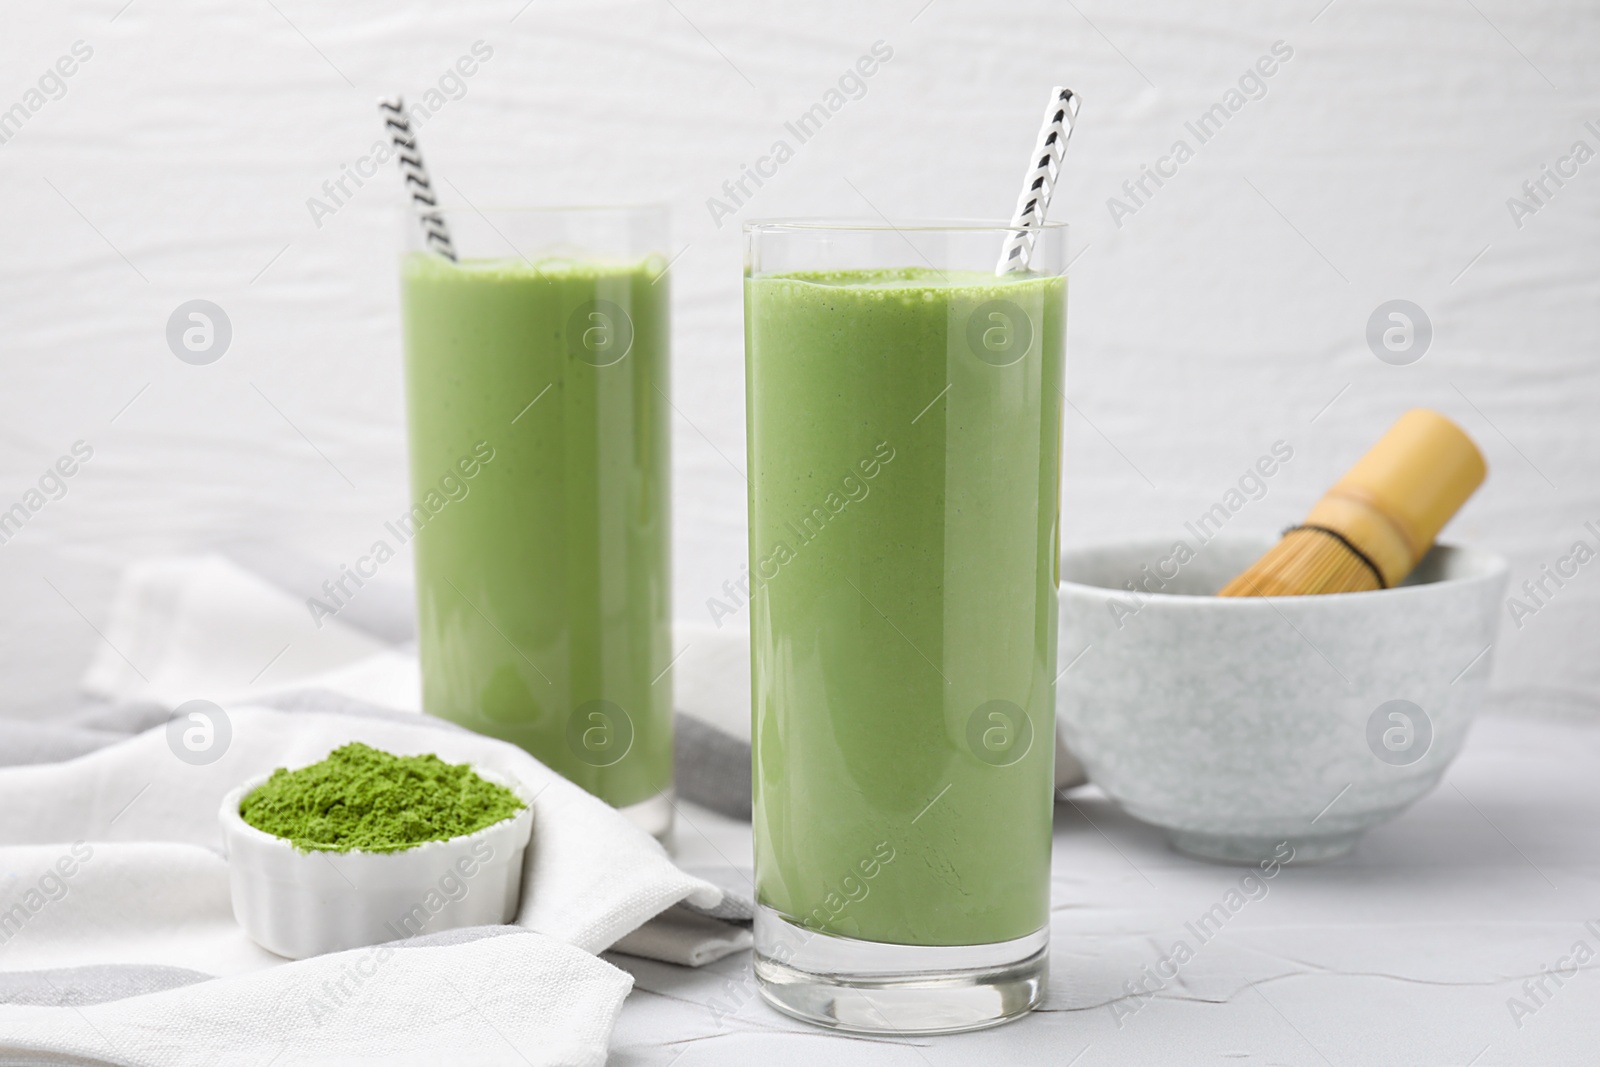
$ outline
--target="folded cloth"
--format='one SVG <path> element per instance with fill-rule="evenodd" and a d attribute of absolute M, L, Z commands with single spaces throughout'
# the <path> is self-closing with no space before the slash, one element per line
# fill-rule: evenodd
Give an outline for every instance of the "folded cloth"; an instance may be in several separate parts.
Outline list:
<path fill-rule="evenodd" d="M 226 728 L 218 724 L 215 743 L 226 748 L 213 762 L 195 766 L 176 756 L 166 728 L 157 728 L 67 762 L 0 769 L 0 845 L 71 842 L 178 842 L 221 851 L 223 841 L 216 813 L 225 793 L 240 782 L 278 767 L 314 763 L 339 745 L 355 740 L 398 754 L 434 753 L 451 763 L 467 762 L 516 779 L 535 797 L 533 843 L 528 853 L 518 923 L 596 953 L 660 912 L 682 900 L 711 909 L 722 902 L 723 890 L 674 866 L 659 843 L 607 805 L 538 762 L 520 748 L 423 717 L 362 716 L 244 706 L 225 710 Z"/>
<path fill-rule="evenodd" d="M 43 720 L 0 718 L 0 767 L 57 762 L 91 752 L 169 721 L 173 708 L 154 703 L 113 703 L 91 698 L 76 710 L 58 712 Z M 376 711 L 372 706 L 324 692 L 312 690 L 270 695 L 259 700 L 265 706 L 357 713 L 357 709 Z M 410 721 L 412 714 L 385 711 L 389 715 L 401 715 Z"/>
<path fill-rule="evenodd" d="M 681 711 L 675 716 L 674 757 L 675 788 L 680 796 L 729 817 L 749 821 L 752 816 L 752 774 L 751 747 L 747 726 L 743 737 L 723 731 L 689 712 Z"/>
<path fill-rule="evenodd" d="M 214 555 L 152 559 L 131 565 L 121 577 L 104 630 L 104 639 L 83 680 L 86 693 L 114 702 L 154 702 L 170 708 L 196 697 L 221 703 L 254 702 L 267 695 L 314 685 L 370 704 L 409 711 L 420 711 L 420 676 L 416 658 L 333 617 L 316 618 L 302 601 L 225 558 Z"/>
<path fill-rule="evenodd" d="M 617 952 L 693 967 L 703 966 L 747 946 L 748 931 L 710 917 L 701 912 L 680 905 L 667 910 L 650 922 L 623 936 L 612 948 Z"/>
<path fill-rule="evenodd" d="M 54 762 L 68 759 L 93 751 L 124 738 L 128 733 L 87 727 L 60 718 L 47 722 L 27 720 L 0 720 L 0 766 Z M 163 718 L 168 714 L 162 708 Z"/>
<path fill-rule="evenodd" d="M 534 1013 L 518 1022 L 531 1062 L 598 1062 L 628 979 L 595 956 L 676 903 L 711 911 L 728 906 L 720 887 L 676 868 L 659 843 L 614 810 L 512 745 L 421 716 L 380 712 L 359 715 L 235 705 L 216 724 L 217 759 L 199 766 L 180 758 L 164 724 L 72 760 L 0 770 L 0 906 L 0 962 L 18 1005 L 0 1009 L 0 1051 L 100 1057 L 118 1063 L 266 1062 L 267 1055 L 233 1060 L 189 1058 L 189 1051 L 246 1045 L 268 1055 L 316 1033 L 314 1047 L 300 1050 L 301 1063 L 342 1047 L 344 1027 L 374 1035 L 373 1018 L 411 1019 L 414 1025 L 370 1043 L 394 1062 L 420 1062 L 424 1050 L 460 1049 L 461 1033 L 498 1026 L 503 1012 Z M 521 999 L 508 1001 L 500 988 L 473 1009 L 486 1017 L 482 1027 L 469 1023 L 462 1004 L 440 1006 L 437 983 L 426 996 L 417 988 L 430 966 L 396 954 L 370 992 L 375 1005 L 342 1017 L 333 1029 L 287 1008 L 255 1014 L 275 998 L 304 998 L 324 984 L 372 969 L 371 962 L 284 961 L 253 944 L 233 920 L 217 812 L 224 794 L 239 782 L 279 766 L 302 766 L 353 739 L 399 754 L 432 752 L 451 762 L 469 762 L 518 781 L 533 796 L 534 824 L 516 926 L 541 935 L 506 947 L 481 947 L 437 962 L 470 1003 L 482 997 L 482 976 L 503 967 Z M 710 918 L 690 924 L 677 914 L 641 944 L 673 959 L 699 963 L 748 945 L 749 931 Z M 138 993 L 113 1004 L 103 998 L 107 968 L 132 966 L 138 979 L 112 988 L 143 990 L 151 975 L 194 974 L 227 978 L 188 989 Z M 241 980 L 257 970 L 298 972 L 311 963 L 306 979 Z M 174 1026 L 172 1042 L 152 1046 L 147 1035 Z M 86 1025 L 79 1001 L 106 1001 Z M 504 1062 L 504 1045 L 494 1054 L 466 1062 Z M 439 1041 L 451 1019 L 462 1029 Z M 570 1028 L 573 1011 L 589 1022 Z"/>
<path fill-rule="evenodd" d="M 111 1063 L 168 1067 L 295 1067 L 299 1065 L 371 1065 L 431 1067 L 442 1062 L 509 1067 L 604 1064 L 611 1030 L 633 978 L 572 944 L 510 926 L 444 932 L 390 945 L 352 950 L 218 979 L 172 968 L 94 967 L 0 975 L 0 1063 L 13 1064 Z M 70 986 L 97 992 L 72 999 L 56 992 Z"/>
<path fill-rule="evenodd" d="M 92 695 L 131 709 L 153 705 L 173 708 L 192 698 L 348 713 L 379 714 L 373 706 L 413 713 L 420 711 L 420 673 L 415 655 L 323 611 L 315 612 L 281 588 L 219 555 L 154 559 L 135 564 L 125 572 L 114 597 L 102 644 L 86 675 L 83 686 Z M 729 929 L 706 932 L 696 925 L 672 924 L 660 936 L 632 941 L 635 951 L 660 950 L 668 962 L 716 958 L 749 945 L 749 931 Z M 703 762 L 688 769 L 686 796 L 695 800 L 709 792 L 723 799 L 718 811 L 741 803 L 748 818 L 749 752 L 747 739 L 739 756 L 710 767 Z M 31 748 L 83 749 L 92 738 L 75 735 L 42 741 L 28 739 Z M 368 625 L 380 624 L 390 634 L 406 632 L 405 622 L 370 610 L 363 617 Z M 412 721 L 440 728 L 457 729 L 443 720 L 413 715 Z M 104 725 L 115 713 L 104 713 L 81 726 Z M 704 942 L 674 943 L 673 939 L 699 938 Z"/>

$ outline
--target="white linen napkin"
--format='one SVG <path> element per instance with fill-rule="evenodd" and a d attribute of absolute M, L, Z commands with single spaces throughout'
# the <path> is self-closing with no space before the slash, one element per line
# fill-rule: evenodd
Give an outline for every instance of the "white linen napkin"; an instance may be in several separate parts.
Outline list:
<path fill-rule="evenodd" d="M 221 555 L 149 559 L 130 566 L 121 577 L 99 647 L 82 683 L 86 693 L 121 702 L 150 701 L 172 707 L 198 697 L 221 703 L 252 702 L 271 695 L 313 687 L 386 708 L 420 712 L 420 671 L 415 657 L 393 648 L 334 617 L 315 620 L 306 604 Z"/>
<path fill-rule="evenodd" d="M 501 932 L 505 928 L 478 928 L 430 945 L 421 940 L 327 955 L 249 973 L 94 1003 L 0 1004 L 0 1062 L 23 1066 L 87 1062 L 162 1067 L 287 1067 L 372 1064 L 376 1067 L 431 1067 L 444 1062 L 503 1067 L 604 1064 L 612 1026 L 633 978 L 597 958 L 552 938 L 520 931 L 518 936 L 473 936 Z"/>
<path fill-rule="evenodd" d="M 393 648 L 334 617 L 319 617 L 288 593 L 223 556 L 148 559 L 126 569 L 114 598 L 102 642 L 84 678 L 84 689 L 96 696 L 123 703 L 148 701 L 172 708 L 197 697 L 219 703 L 268 701 L 279 704 L 316 694 L 315 710 L 328 709 L 327 694 L 399 711 L 420 712 L 420 673 L 415 655 Z M 663 921 L 662 929 L 623 941 L 616 950 L 682 964 L 698 965 L 750 946 L 750 932 L 738 926 Z M 418 715 L 420 726 L 447 727 L 442 721 Z M 610 937 L 608 945 L 640 924 L 636 922 Z"/>
<path fill-rule="evenodd" d="M 234 706 L 217 734 L 221 757 L 195 766 L 177 755 L 163 726 L 69 761 L 0 769 L 0 870 L 11 875 L 0 886 L 0 968 L 16 977 L 74 967 L 120 965 L 166 968 L 228 977 L 266 969 L 299 973 L 310 963 L 308 978 L 198 984 L 194 990 L 136 996 L 99 1010 L 107 1028 L 138 1037 L 165 1023 L 190 1029 L 197 1048 L 213 1040 L 256 1048 L 258 1063 L 309 1031 L 296 1012 L 255 1014 L 291 989 L 343 972 L 333 956 L 289 964 L 254 945 L 232 921 L 217 810 L 224 794 L 238 782 L 280 766 L 301 766 L 354 739 L 399 754 L 435 753 L 450 762 L 469 762 L 519 781 L 533 797 L 534 826 L 516 924 L 542 937 L 446 955 L 437 966 L 477 990 L 488 973 L 478 969 L 483 953 L 520 955 L 513 970 L 524 1010 L 553 1006 L 525 1023 L 536 1049 L 569 1047 L 544 1041 L 543 1026 L 561 1030 L 569 1013 L 610 1020 L 628 980 L 603 961 L 571 963 L 568 949 L 597 954 L 680 901 L 706 909 L 722 904 L 722 890 L 675 867 L 658 842 L 606 805 L 514 746 L 419 717 L 378 717 Z M 85 1007 L 0 1005 L 0 1030 L 17 1050 L 69 1052 L 136 1064 L 190 1063 L 184 1042 L 155 1045 L 147 1035 L 125 1050 L 84 1022 Z M 415 987 L 429 969 L 396 954 L 395 978 L 372 986 L 373 1007 L 362 1019 L 409 1018 L 414 1011 L 425 1026 L 416 1049 L 440 1049 L 433 1028 L 454 1017 L 470 1032 L 460 1006 L 430 1015 L 441 992 L 436 984 L 421 1002 Z M 405 1063 L 405 1046 L 392 1026 L 373 1047 L 390 1048 Z M 570 1030 L 569 1037 L 593 1044 L 589 1026 Z M 230 1028 L 230 1014 L 251 1021 L 244 1033 Z M 369 1027 L 350 1016 L 339 1027 Z M 316 1049 L 330 1049 L 318 1026 Z M 603 1058 L 607 1021 L 596 1045 Z"/>
<path fill-rule="evenodd" d="M 416 658 L 335 619 L 316 621 L 293 597 L 219 556 L 149 561 L 130 569 L 119 589 L 85 688 L 148 724 L 139 701 L 173 708 L 194 698 L 213 701 L 225 712 L 215 761 L 198 765 L 180 758 L 164 724 L 68 760 L 0 769 L 0 1062 L 67 1062 L 80 1058 L 140 1065 L 206 1063 L 439 1062 L 443 1049 L 474 1063 L 598 1063 L 631 978 L 594 955 L 608 948 L 696 966 L 750 945 L 748 929 L 696 915 L 692 909 L 741 912 L 716 885 L 677 869 L 659 843 L 612 809 L 516 747 L 421 714 Z M 252 943 L 233 919 L 216 808 L 236 783 L 276 767 L 305 765 L 353 739 L 399 754 L 430 752 L 516 778 L 534 797 L 534 826 L 517 923 L 455 942 L 456 930 L 410 939 L 375 966 L 371 949 L 288 963 Z M 315 989 L 353 1007 L 333 1014 L 313 1009 Z M 370 969 L 382 977 L 356 982 Z"/>
<path fill-rule="evenodd" d="M 400 755 L 433 753 L 450 763 L 468 762 L 517 780 L 534 796 L 534 826 L 517 923 L 597 953 L 653 916 L 682 900 L 712 908 L 722 901 L 722 890 L 675 867 L 660 844 L 610 807 L 512 745 L 417 717 L 414 721 L 245 706 L 225 709 L 231 736 L 217 761 L 196 767 L 176 756 L 162 727 L 66 762 L 0 769 L 0 845 L 67 842 L 181 842 L 222 852 L 222 837 L 216 814 L 223 796 L 238 783 L 281 766 L 298 767 L 318 761 L 339 745 L 356 740 Z"/>

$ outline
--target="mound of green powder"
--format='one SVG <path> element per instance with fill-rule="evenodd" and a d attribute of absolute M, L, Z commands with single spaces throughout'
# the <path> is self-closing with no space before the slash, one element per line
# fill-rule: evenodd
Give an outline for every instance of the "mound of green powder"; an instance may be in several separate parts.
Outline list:
<path fill-rule="evenodd" d="M 424 843 L 469 834 L 519 813 L 525 806 L 509 789 L 479 777 L 467 764 L 451 765 L 434 755 L 398 756 L 358 743 L 349 743 L 333 751 L 324 761 L 293 771 L 278 767 L 269 779 L 242 799 L 239 814 L 248 825 L 289 841 L 300 851 L 347 851 L 396 852 Z"/>

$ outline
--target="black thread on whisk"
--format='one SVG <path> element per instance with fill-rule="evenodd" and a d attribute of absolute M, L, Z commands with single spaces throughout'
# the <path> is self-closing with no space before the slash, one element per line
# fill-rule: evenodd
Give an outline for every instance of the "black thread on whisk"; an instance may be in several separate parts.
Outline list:
<path fill-rule="evenodd" d="M 1283 531 L 1284 535 L 1300 530 L 1308 530 L 1318 532 L 1332 537 L 1357 558 L 1373 574 L 1381 589 L 1389 589 L 1389 584 L 1380 568 L 1366 553 L 1342 533 L 1329 527 L 1315 524 L 1300 524 L 1288 527 Z"/>

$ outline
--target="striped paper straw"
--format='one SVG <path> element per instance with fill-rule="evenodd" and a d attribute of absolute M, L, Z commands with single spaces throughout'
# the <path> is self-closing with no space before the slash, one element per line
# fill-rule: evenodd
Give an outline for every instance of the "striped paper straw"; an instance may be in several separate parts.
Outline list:
<path fill-rule="evenodd" d="M 996 275 L 1028 270 L 1038 228 L 1042 225 L 1055 184 L 1059 176 L 1062 159 L 1080 106 L 1080 98 L 1070 89 L 1056 86 L 1051 93 L 1050 101 L 1011 224 L 1011 229 L 996 267 Z"/>
<path fill-rule="evenodd" d="M 430 249 L 453 262 L 458 260 L 446 223 L 438 208 L 438 203 L 404 105 L 403 97 L 397 97 L 392 101 L 380 99 L 378 103 L 396 151 L 396 158 L 418 220 Z"/>

